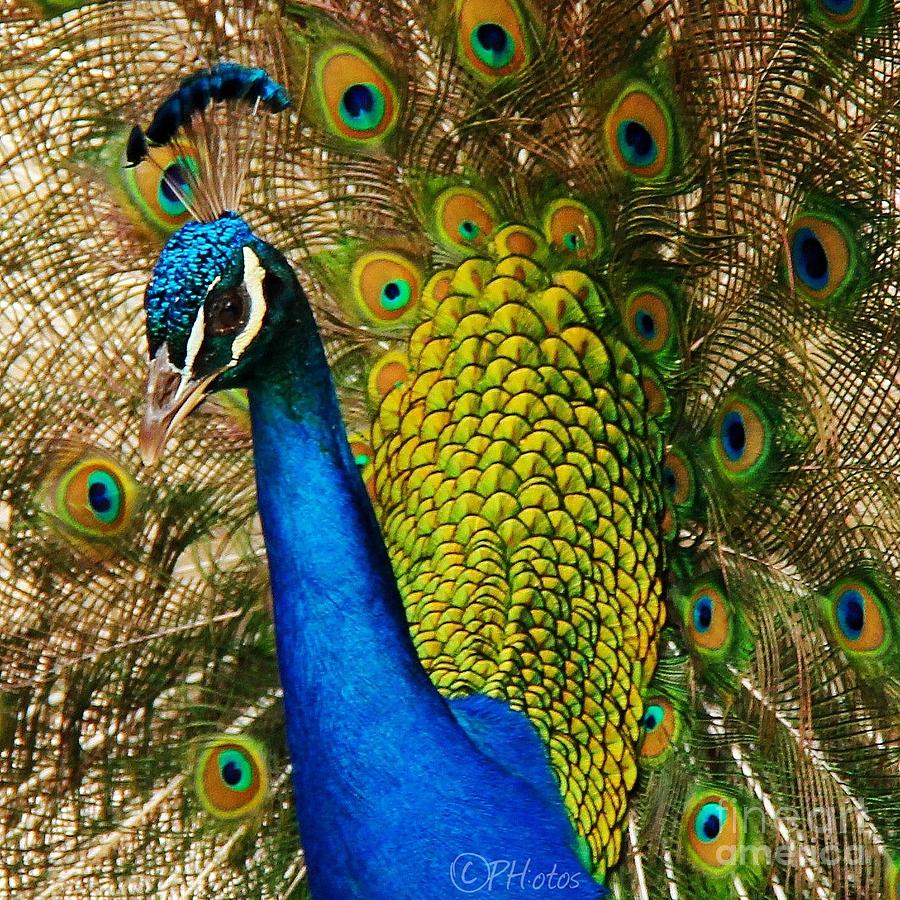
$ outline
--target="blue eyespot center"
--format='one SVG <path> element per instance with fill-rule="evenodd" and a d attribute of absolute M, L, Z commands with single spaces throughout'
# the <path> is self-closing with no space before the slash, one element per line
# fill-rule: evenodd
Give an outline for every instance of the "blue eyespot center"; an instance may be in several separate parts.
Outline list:
<path fill-rule="evenodd" d="M 483 23 L 476 28 L 476 37 L 483 49 L 498 54 L 502 53 L 506 48 L 508 41 L 508 36 L 504 28 L 496 23 Z"/>
<path fill-rule="evenodd" d="M 583 237 L 576 232 L 568 232 L 564 235 L 563 242 L 564 246 L 570 251 L 577 251 L 583 248 L 585 243 Z"/>
<path fill-rule="evenodd" d="M 230 749 L 222 752 L 219 759 L 219 772 L 224 783 L 233 790 L 242 791 L 251 786 L 253 775 L 251 764 L 244 754 L 236 750 Z"/>
<path fill-rule="evenodd" d="M 385 283 L 381 290 L 380 303 L 383 308 L 389 311 L 393 311 L 400 310 L 409 303 L 412 296 L 412 288 L 409 282 L 404 279 L 395 279 Z"/>
<path fill-rule="evenodd" d="M 87 477 L 87 498 L 89 506 L 98 519 L 105 524 L 110 524 L 114 522 L 120 513 L 122 505 L 122 489 L 117 481 L 110 473 L 100 470 L 96 470 Z"/>
<path fill-rule="evenodd" d="M 365 131 L 378 128 L 384 118 L 386 109 L 384 95 L 374 84 L 366 83 L 356 83 L 351 85 L 343 92 L 340 103 L 340 114 L 343 121 L 351 128 L 356 131 Z"/>
<path fill-rule="evenodd" d="M 856 0 L 822 0 L 824 6 L 827 11 L 839 15 L 844 15 L 848 13 L 852 10 Z"/>
<path fill-rule="evenodd" d="M 359 118 L 366 113 L 371 113 L 375 106 L 374 95 L 370 87 L 364 84 L 353 84 L 345 91 L 342 98 L 342 104 L 349 117 L 353 119 Z"/>
<path fill-rule="evenodd" d="M 676 492 L 677 486 L 677 477 L 671 466 L 664 466 L 663 471 L 663 484 L 664 488 L 668 493 L 673 494 Z"/>
<path fill-rule="evenodd" d="M 711 802 L 703 805 L 697 815 L 695 822 L 695 833 L 698 839 L 705 843 L 709 843 L 717 839 L 721 833 L 727 821 L 728 812 L 722 804 Z"/>
<path fill-rule="evenodd" d="M 617 130 L 620 149 L 627 162 L 633 165 L 643 167 L 651 165 L 656 161 L 658 154 L 657 144 L 650 132 L 643 124 L 634 120 L 626 120 L 620 124 Z"/>
<path fill-rule="evenodd" d="M 161 190 L 164 196 L 171 202 L 180 202 L 179 194 L 184 192 L 187 187 L 187 177 L 181 166 L 174 162 L 166 168 L 161 185 Z"/>
<path fill-rule="evenodd" d="M 638 310 L 635 315 L 635 324 L 638 334 L 646 340 L 651 341 L 657 337 L 657 326 L 654 318 L 650 313 L 645 310 Z"/>
<path fill-rule="evenodd" d="M 499 69 L 509 64 L 515 54 L 515 42 L 512 35 L 500 24 L 493 22 L 485 22 L 480 24 L 472 31 L 470 39 L 474 51 L 478 59 L 490 68 Z"/>
<path fill-rule="evenodd" d="M 819 291 L 827 287 L 829 279 L 829 265 L 826 251 L 820 239 L 810 228 L 799 228 L 796 233 L 793 240 L 792 253 L 794 268 L 798 276 L 804 284 L 812 290 Z"/>
<path fill-rule="evenodd" d="M 644 728 L 647 733 L 651 733 L 657 729 L 664 719 L 664 710 L 657 703 L 649 706 L 644 715 L 642 722 Z"/>
<path fill-rule="evenodd" d="M 727 413 L 722 422 L 720 438 L 724 450 L 728 458 L 733 462 L 739 462 L 745 453 L 747 441 L 746 430 L 743 417 L 739 412 L 734 411 Z"/>
<path fill-rule="evenodd" d="M 458 231 L 461 237 L 466 240 L 473 240 L 480 234 L 480 227 L 472 220 L 465 219 L 460 222 L 458 227 Z"/>
<path fill-rule="evenodd" d="M 225 783 L 232 787 L 233 787 L 239 783 L 241 779 L 241 772 L 236 762 L 230 761 L 225 763 L 222 769 L 222 776 Z"/>
<path fill-rule="evenodd" d="M 96 482 L 88 488 L 88 498 L 91 506 L 97 513 L 104 513 L 109 511 L 112 507 L 112 501 L 108 494 L 107 485 Z"/>
<path fill-rule="evenodd" d="M 858 590 L 848 589 L 839 596 L 837 606 L 837 613 L 838 623 L 844 635 L 850 640 L 858 640 L 862 634 L 865 622 L 865 600 Z"/>
<path fill-rule="evenodd" d="M 192 194 L 189 178 L 189 172 L 197 175 L 197 164 L 192 160 L 184 157 L 180 157 L 166 167 L 160 180 L 158 190 L 158 200 L 160 207 L 167 215 L 174 216 L 182 215 L 186 210 L 185 201 L 189 202 Z"/>
<path fill-rule="evenodd" d="M 700 633 L 705 633 L 710 629 L 713 618 L 713 603 L 712 598 L 708 595 L 703 595 L 696 600 L 693 609 L 693 624 L 696 631 Z"/>

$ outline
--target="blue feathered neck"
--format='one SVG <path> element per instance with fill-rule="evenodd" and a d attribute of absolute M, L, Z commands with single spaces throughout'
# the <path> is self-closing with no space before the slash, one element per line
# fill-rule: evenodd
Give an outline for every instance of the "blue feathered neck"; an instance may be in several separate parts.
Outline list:
<path fill-rule="evenodd" d="M 271 574 L 277 641 L 298 817 L 314 898 L 385 900 L 456 898 L 479 882 L 508 898 L 568 897 L 595 898 L 601 893 L 575 852 L 576 840 L 552 778 L 541 743 L 527 720 L 498 701 L 479 698 L 457 711 L 435 690 L 415 654 L 394 576 L 369 499 L 349 449 L 326 359 L 309 309 L 301 297 L 294 318 L 251 383 L 250 394 L 259 503 Z"/>

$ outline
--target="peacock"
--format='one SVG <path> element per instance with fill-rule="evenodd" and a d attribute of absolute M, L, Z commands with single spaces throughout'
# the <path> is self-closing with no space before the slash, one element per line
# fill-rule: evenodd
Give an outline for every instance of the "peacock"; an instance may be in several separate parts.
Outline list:
<path fill-rule="evenodd" d="M 0 0 L 0 373 L 0 897 L 20 898 L 174 897 L 452 900 L 463 896 L 613 898 L 900 898 L 900 149 L 900 10 L 889 0 L 437 0 L 94 0 Z"/>

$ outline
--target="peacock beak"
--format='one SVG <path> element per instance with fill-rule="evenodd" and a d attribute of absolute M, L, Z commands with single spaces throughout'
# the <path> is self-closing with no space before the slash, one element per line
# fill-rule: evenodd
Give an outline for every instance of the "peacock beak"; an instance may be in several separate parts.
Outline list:
<path fill-rule="evenodd" d="M 220 374 L 218 370 L 200 379 L 193 379 L 170 363 L 167 346 L 163 345 L 151 362 L 148 373 L 146 404 L 139 435 L 139 450 L 143 463 L 148 466 L 154 465 L 160 457 L 167 440 L 177 427 L 204 398 L 206 388 Z"/>

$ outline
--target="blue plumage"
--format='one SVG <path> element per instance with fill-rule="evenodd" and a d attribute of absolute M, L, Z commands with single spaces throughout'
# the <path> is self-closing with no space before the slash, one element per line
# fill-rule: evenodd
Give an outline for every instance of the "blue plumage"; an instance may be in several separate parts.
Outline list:
<path fill-rule="evenodd" d="M 562 883 L 568 898 L 598 898 L 603 889 L 591 878 L 573 828 L 566 815 L 545 751 L 529 722 L 499 701 L 473 697 L 450 705 L 433 686 L 414 651 L 401 600 L 376 519 L 347 442 L 325 355 L 307 300 L 281 254 L 259 240 L 233 215 L 212 224 L 188 224 L 169 241 L 155 270 L 145 301 L 156 344 L 184 346 L 193 323 L 226 287 L 248 278 L 246 250 L 265 268 L 270 289 L 260 338 L 264 353 L 254 346 L 228 377 L 249 389 L 260 513 L 269 557 L 278 649 L 297 807 L 312 891 L 317 900 L 447 898 L 490 888 L 508 898 L 558 897 Z M 201 380 L 212 374 L 195 367 L 190 376 Z"/>

